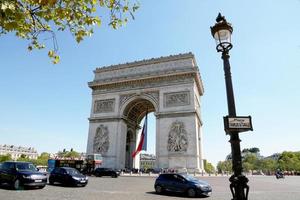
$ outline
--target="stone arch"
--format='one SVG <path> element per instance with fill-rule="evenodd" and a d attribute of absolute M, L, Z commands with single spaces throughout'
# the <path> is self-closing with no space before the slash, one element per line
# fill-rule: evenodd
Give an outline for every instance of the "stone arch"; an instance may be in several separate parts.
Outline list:
<path fill-rule="evenodd" d="M 146 97 L 136 96 L 138 97 L 134 97 L 128 100 L 124 106 L 120 111 L 122 115 L 123 116 L 127 118 L 132 120 L 136 120 L 137 123 L 140 123 L 148 110 L 148 113 L 152 112 L 156 112 L 157 108 L 156 104 L 150 99 Z"/>
<path fill-rule="evenodd" d="M 89 133 L 87 147 L 87 153 L 95 153 L 93 146 L 97 137 L 97 128 L 101 125 L 107 127 L 109 140 L 109 149 L 103 156 L 103 166 L 122 169 L 127 166 L 131 167 L 132 160 L 129 160 L 129 156 L 132 150 L 136 148 L 137 144 L 137 133 L 140 127 L 140 123 L 147 111 L 155 113 L 156 121 L 156 168 L 185 168 L 191 171 L 203 171 L 202 141 L 202 124 L 200 108 L 200 98 L 203 94 L 203 87 L 199 71 L 193 53 L 174 55 L 170 56 L 98 68 L 94 71 L 95 75 L 94 80 L 88 84 L 92 91 L 92 103 L 91 114 L 89 120 Z M 178 138 L 184 138 L 184 142 L 177 143 Z M 130 147 L 130 151 L 125 151 Z"/>
<path fill-rule="evenodd" d="M 124 116 L 125 114 L 125 117 L 127 112 L 130 107 L 130 104 L 137 103 L 140 101 L 150 101 L 148 102 L 152 105 L 149 107 L 152 113 L 153 112 L 157 112 L 159 109 L 158 95 L 159 95 L 158 91 L 152 91 L 154 92 L 150 92 L 141 94 L 139 94 L 121 95 L 120 102 L 120 114 Z"/>
<path fill-rule="evenodd" d="M 126 138 L 126 143 L 125 164 L 125 168 L 139 168 L 139 166 L 138 157 L 134 159 L 130 155 L 135 151 L 136 147 L 136 146 L 139 141 L 137 140 L 138 136 L 137 134 L 141 131 L 140 123 L 147 113 L 155 112 L 155 107 L 152 99 L 145 95 L 134 95 L 134 96 L 130 98 L 125 102 L 123 108 L 119 110 L 124 119 L 126 119 L 127 130 L 130 130 L 132 135 L 129 134 L 129 131 L 127 131 Z"/>

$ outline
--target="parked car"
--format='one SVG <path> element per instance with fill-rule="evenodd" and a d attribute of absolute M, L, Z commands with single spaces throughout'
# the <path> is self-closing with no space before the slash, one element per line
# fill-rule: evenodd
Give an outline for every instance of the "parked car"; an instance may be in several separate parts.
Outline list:
<path fill-rule="evenodd" d="M 173 193 L 184 193 L 188 195 L 190 197 L 194 197 L 199 195 L 210 196 L 212 191 L 212 189 L 210 185 L 206 182 L 198 179 L 192 176 L 187 174 L 175 173 L 169 173 L 165 174 L 160 174 L 159 176 L 156 180 L 154 186 L 156 193 L 170 192 Z"/>
<path fill-rule="evenodd" d="M 8 162 L 3 162 L 0 169 L 0 184 L 7 184 L 11 186 L 15 189 L 17 190 L 25 186 L 26 187 L 33 187 L 44 188 L 47 183 L 47 177 L 46 173 L 39 172 L 33 164 L 29 162 L 24 162 L 6 161 Z"/>
<path fill-rule="evenodd" d="M 80 173 L 77 169 L 69 167 L 57 167 L 52 170 L 49 176 L 49 183 L 50 185 L 54 185 L 56 183 L 63 184 L 61 185 L 78 186 L 86 186 L 88 183 L 88 177 Z"/>
<path fill-rule="evenodd" d="M 109 168 L 96 168 L 94 171 L 94 175 L 98 177 L 105 176 L 112 176 L 110 177 L 116 178 L 120 175 L 120 171 Z"/>

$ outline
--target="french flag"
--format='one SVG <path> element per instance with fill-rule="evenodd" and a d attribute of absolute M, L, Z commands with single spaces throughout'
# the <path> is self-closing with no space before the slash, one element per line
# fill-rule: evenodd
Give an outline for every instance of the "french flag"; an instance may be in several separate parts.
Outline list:
<path fill-rule="evenodd" d="M 146 116 L 142 131 L 140 139 L 140 141 L 136 150 L 132 153 L 132 157 L 134 158 L 141 150 L 147 150 L 147 117 L 148 113 L 147 112 Z"/>

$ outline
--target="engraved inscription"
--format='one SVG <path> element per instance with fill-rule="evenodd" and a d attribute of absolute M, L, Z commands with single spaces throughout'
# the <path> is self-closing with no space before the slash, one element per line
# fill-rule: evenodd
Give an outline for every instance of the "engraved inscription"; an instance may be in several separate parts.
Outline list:
<path fill-rule="evenodd" d="M 188 144 L 187 133 L 184 126 L 184 123 L 179 121 L 176 121 L 172 123 L 169 134 L 167 148 L 169 152 L 186 152 L 188 147 Z"/>
<path fill-rule="evenodd" d="M 96 100 L 94 103 L 94 113 L 112 112 L 114 111 L 115 103 L 115 99 L 109 99 L 105 100 Z"/>
<path fill-rule="evenodd" d="M 97 128 L 96 133 L 94 138 L 94 142 L 93 149 L 94 153 L 100 153 L 102 154 L 107 153 L 107 152 L 109 148 L 109 134 L 107 126 L 101 125 Z"/>
<path fill-rule="evenodd" d="M 164 106 L 167 107 L 182 106 L 189 105 L 190 103 L 190 92 L 188 91 L 183 91 L 183 92 L 165 93 L 164 96 Z"/>

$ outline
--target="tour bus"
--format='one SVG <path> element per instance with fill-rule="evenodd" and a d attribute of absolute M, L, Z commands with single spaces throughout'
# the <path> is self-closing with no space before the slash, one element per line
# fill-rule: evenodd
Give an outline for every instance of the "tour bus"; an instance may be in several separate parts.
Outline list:
<path fill-rule="evenodd" d="M 102 162 L 102 158 L 101 154 L 88 154 L 85 159 L 69 158 L 61 158 L 49 159 L 48 162 L 48 166 L 47 171 L 50 172 L 55 168 L 58 167 L 71 167 L 76 169 L 83 173 L 87 173 L 88 174 L 92 173 L 95 169 L 101 166 Z"/>
<path fill-rule="evenodd" d="M 102 159 L 103 161 L 101 154 L 90 154 L 86 156 L 86 166 L 85 173 L 88 174 L 92 174 L 96 168 L 99 168 L 102 164 Z"/>

